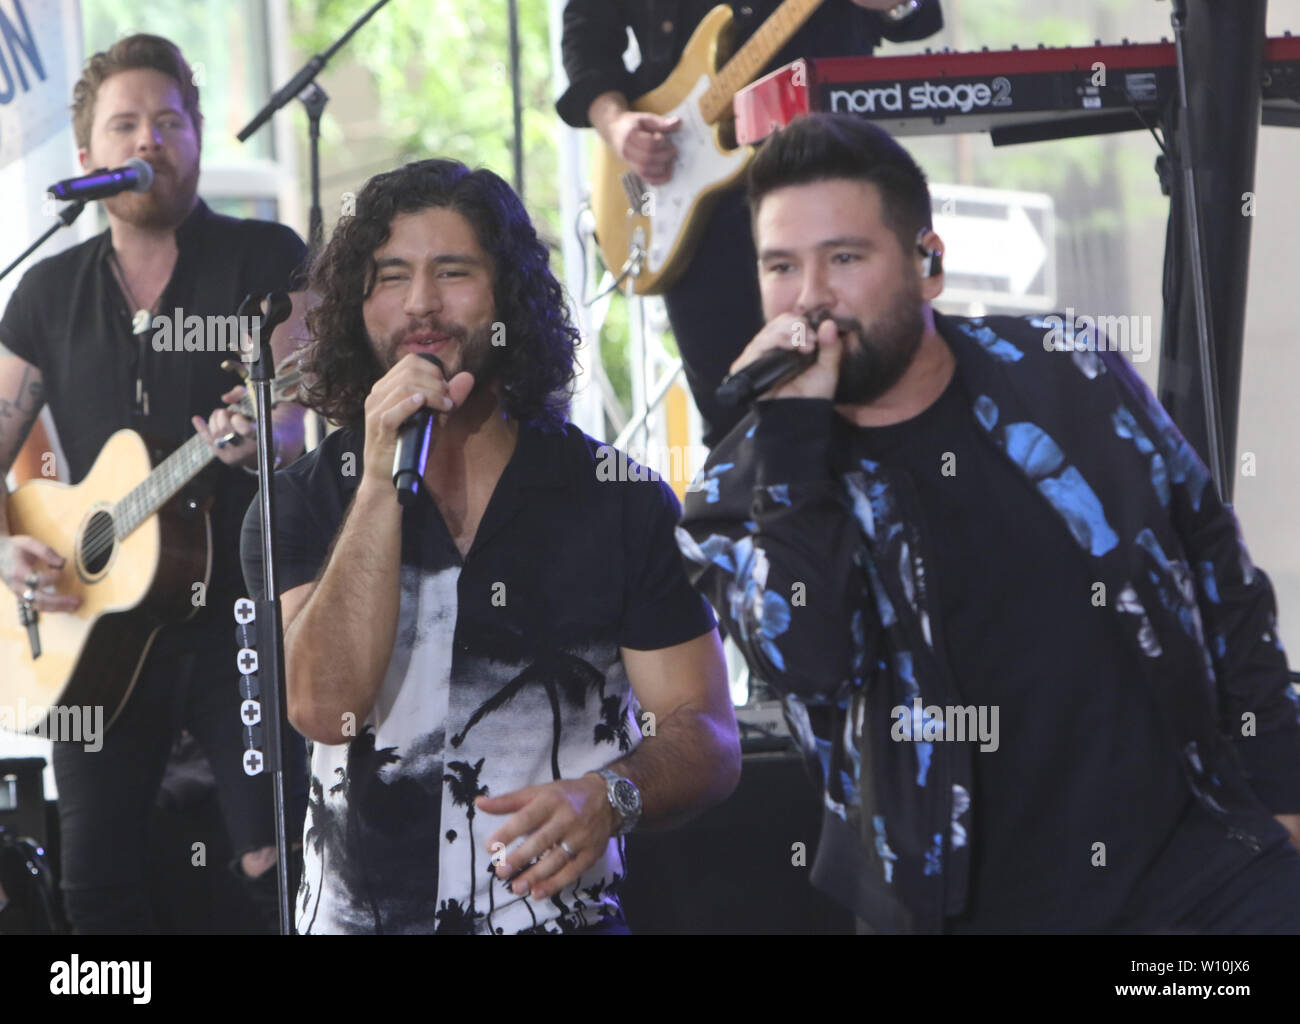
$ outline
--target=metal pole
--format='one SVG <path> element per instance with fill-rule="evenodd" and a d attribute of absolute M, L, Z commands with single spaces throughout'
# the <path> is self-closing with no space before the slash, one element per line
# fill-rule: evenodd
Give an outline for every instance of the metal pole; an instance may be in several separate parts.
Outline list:
<path fill-rule="evenodd" d="M 520 56 L 517 0 L 508 0 L 510 65 L 513 119 L 513 141 L 514 187 L 522 202 L 524 196 L 524 176 L 522 106 L 520 78 Z"/>
<path fill-rule="evenodd" d="M 1206 431 L 1206 448 L 1211 474 L 1224 501 L 1231 501 L 1230 482 L 1225 476 L 1222 423 L 1214 340 L 1214 325 L 1211 313 L 1208 269 L 1200 216 L 1201 199 L 1196 172 L 1195 126 L 1189 109 L 1185 49 L 1186 0 L 1174 0 L 1171 18 L 1177 58 L 1179 97 L 1178 116 L 1179 156 L 1183 181 L 1183 207 L 1186 219 L 1187 241 L 1184 250 L 1191 268 L 1201 375 L 1202 394 Z"/>
<path fill-rule="evenodd" d="M 599 325 L 594 322 L 593 311 L 582 305 L 584 284 L 590 292 L 591 285 L 583 269 L 589 253 L 584 253 L 577 228 L 583 197 L 581 193 L 582 185 L 587 179 L 583 158 L 580 132 L 560 123 L 557 117 L 558 137 L 558 181 L 561 225 L 560 240 L 563 262 L 563 278 L 571 315 L 582 336 L 582 342 L 578 354 L 578 372 L 569 416 L 585 433 L 601 440 L 606 440 L 605 414 L 599 384 L 601 358 Z M 564 0 L 550 0 L 549 24 L 551 63 L 553 70 L 553 94 L 559 95 L 567 86 L 560 49 Z"/>
<path fill-rule="evenodd" d="M 1231 503 L 1234 485 L 1251 225 L 1244 202 L 1253 191 L 1256 147 L 1261 107 L 1260 71 L 1264 51 L 1266 0 L 1236 0 L 1232 5 L 1213 0 L 1176 0 L 1172 17 L 1178 61 L 1179 95 L 1170 152 L 1179 172 L 1163 177 L 1171 198 L 1164 286 L 1164 303 L 1158 396 L 1187 438 L 1211 468 L 1223 499 Z"/>

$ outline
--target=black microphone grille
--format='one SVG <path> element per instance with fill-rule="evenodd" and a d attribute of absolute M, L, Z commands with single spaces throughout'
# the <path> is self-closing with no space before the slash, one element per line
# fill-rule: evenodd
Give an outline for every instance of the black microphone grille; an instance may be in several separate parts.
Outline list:
<path fill-rule="evenodd" d="M 149 190 L 154 182 L 155 174 L 153 167 L 146 161 L 137 157 L 133 157 L 126 162 L 125 166 L 136 172 L 137 178 L 130 191 L 145 192 Z"/>

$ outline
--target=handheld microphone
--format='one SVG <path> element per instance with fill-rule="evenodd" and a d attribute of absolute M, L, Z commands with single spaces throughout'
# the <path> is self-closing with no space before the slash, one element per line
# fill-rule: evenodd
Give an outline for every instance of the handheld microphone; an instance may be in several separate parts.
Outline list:
<path fill-rule="evenodd" d="M 815 342 L 808 346 L 806 351 L 778 349 L 761 356 L 751 363 L 725 378 L 715 393 L 716 400 L 724 406 L 735 407 L 747 405 L 771 388 L 801 372 L 817 360 L 817 346 Z"/>
<path fill-rule="evenodd" d="M 153 167 L 141 158 L 130 158 L 123 167 L 112 169 L 100 169 L 86 175 L 56 182 L 47 189 L 48 193 L 60 200 L 79 200 L 84 201 L 106 198 L 126 191 L 145 192 L 151 188 L 155 175 Z"/>
<path fill-rule="evenodd" d="M 397 492 L 399 503 L 404 506 L 413 502 L 418 494 L 427 463 L 434 426 L 433 409 L 423 405 L 405 422 L 400 431 L 393 464 L 392 479 Z M 446 368 L 439 358 L 431 353 L 419 353 L 420 357 L 436 364 L 446 378 Z"/>
<path fill-rule="evenodd" d="M 810 343 L 802 349 L 777 349 L 763 355 L 725 378 L 715 392 L 715 398 L 722 405 L 733 408 L 749 404 L 771 388 L 799 374 L 817 361 L 818 347 L 815 337 L 822 322 L 830 317 L 829 310 L 816 310 L 805 318 L 811 329 L 813 337 Z"/>

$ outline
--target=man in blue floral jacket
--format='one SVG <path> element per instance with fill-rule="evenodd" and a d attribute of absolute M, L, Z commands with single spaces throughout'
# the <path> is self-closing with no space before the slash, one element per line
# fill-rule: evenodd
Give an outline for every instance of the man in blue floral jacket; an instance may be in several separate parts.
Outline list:
<path fill-rule="evenodd" d="M 1272 585 L 1249 559 L 1233 513 L 1222 502 L 1204 466 L 1112 341 L 1088 325 L 1031 318 L 958 319 L 934 314 L 930 304 L 942 291 L 942 242 L 932 230 L 925 175 L 885 132 L 849 117 L 805 117 L 770 139 L 751 167 L 750 190 L 766 323 L 732 370 L 773 349 L 816 344 L 816 362 L 771 389 L 714 453 L 689 491 L 679 538 L 693 583 L 709 597 L 754 669 L 782 693 L 795 734 L 823 772 L 825 817 L 813 879 L 877 932 L 1298 932 L 1300 921 L 1300 719 L 1278 634 Z"/>

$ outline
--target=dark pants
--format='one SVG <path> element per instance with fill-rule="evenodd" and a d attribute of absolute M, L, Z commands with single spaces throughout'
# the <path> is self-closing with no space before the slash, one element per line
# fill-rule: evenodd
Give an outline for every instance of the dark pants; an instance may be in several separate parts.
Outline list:
<path fill-rule="evenodd" d="M 664 295 L 672 330 L 684 364 L 687 381 L 703 422 L 703 443 L 710 448 L 727 435 L 747 409 L 726 409 L 714 401 L 714 392 L 735 359 L 764 325 L 756 266 L 756 253 L 743 189 L 735 188 L 723 194 L 684 273 Z"/>
<path fill-rule="evenodd" d="M 1260 854 L 1226 879 L 1173 923 L 1162 920 L 1146 920 L 1141 924 L 1126 923 L 1119 931 L 1124 934 L 1300 934 L 1300 853 L 1287 841 Z M 858 920 L 858 934 L 875 934 L 868 924 Z"/>
<path fill-rule="evenodd" d="M 58 795 L 62 849 L 62 886 L 68 920 L 77 934 L 148 934 L 156 931 L 145 876 L 145 842 L 158 788 L 176 733 L 184 727 L 193 735 L 210 762 L 215 777 L 218 799 L 235 857 L 275 843 L 270 775 L 247 776 L 242 767 L 243 740 L 233 630 L 230 646 L 166 656 L 150 656 L 122 713 L 102 739 L 102 749 L 90 753 L 79 743 L 55 743 L 53 759 Z M 288 805 L 290 839 L 300 835 L 305 803 L 305 758 L 301 739 L 295 735 Z M 223 870 L 223 865 L 211 863 L 193 870 Z M 189 848 L 173 855 L 191 857 Z"/>
<path fill-rule="evenodd" d="M 1300 934 L 1300 854 L 1288 841 L 1256 858 L 1177 922 L 1170 931 L 1181 934 Z"/>

